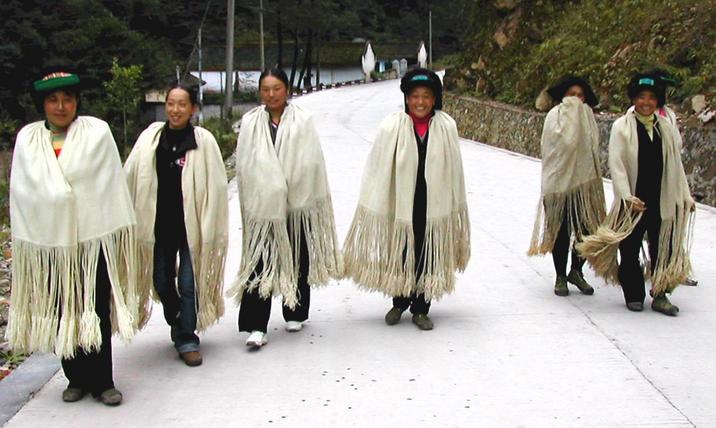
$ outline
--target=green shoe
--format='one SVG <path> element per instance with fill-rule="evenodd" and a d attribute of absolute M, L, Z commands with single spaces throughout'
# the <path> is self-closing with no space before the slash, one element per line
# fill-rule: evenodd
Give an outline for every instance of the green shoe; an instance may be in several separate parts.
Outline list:
<path fill-rule="evenodd" d="M 100 394 L 99 399 L 103 404 L 110 406 L 115 406 L 119 405 L 122 401 L 123 397 L 121 392 L 115 388 L 111 388 L 106 390 Z"/>
<path fill-rule="evenodd" d="M 567 277 L 565 276 L 558 275 L 556 280 L 554 289 L 554 293 L 559 296 L 566 296 L 570 293 L 567 287 Z"/>
<path fill-rule="evenodd" d="M 567 277 L 567 281 L 575 285 L 583 294 L 588 295 L 594 295 L 594 289 L 588 284 L 584 278 L 583 273 L 573 268 L 569 273 Z"/>
<path fill-rule="evenodd" d="M 651 306 L 653 310 L 671 316 L 675 316 L 679 312 L 679 308 L 675 305 L 673 305 L 665 295 L 661 295 L 653 298 Z"/>
<path fill-rule="evenodd" d="M 394 325 L 398 323 L 400 321 L 402 314 L 405 310 L 405 309 L 400 308 L 396 307 L 392 307 L 387 313 L 385 316 L 385 321 L 387 325 Z"/>
<path fill-rule="evenodd" d="M 414 314 L 412 318 L 412 322 L 421 330 L 433 330 L 433 323 L 427 315 L 428 314 Z"/>
<path fill-rule="evenodd" d="M 65 402 L 76 402 L 80 400 L 84 397 L 85 393 L 82 389 L 78 388 L 68 387 L 63 391 L 62 396 L 62 400 Z"/>

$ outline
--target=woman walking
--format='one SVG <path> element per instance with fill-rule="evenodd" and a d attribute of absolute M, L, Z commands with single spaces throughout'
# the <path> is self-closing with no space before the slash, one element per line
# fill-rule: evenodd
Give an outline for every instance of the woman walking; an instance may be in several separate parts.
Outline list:
<path fill-rule="evenodd" d="M 324 160 L 317 132 L 309 113 L 288 101 L 289 85 L 285 71 L 267 68 L 259 77 L 259 90 L 263 105 L 252 110 L 243 116 L 237 147 L 237 177 L 243 229 L 243 240 L 241 266 L 235 284 L 227 293 L 240 304 L 239 331 L 250 333 L 245 345 L 258 348 L 266 344 L 272 296 L 282 296 L 286 329 L 291 332 L 299 331 L 309 316 L 310 298 L 310 285 L 324 285 L 331 277 L 340 278 L 342 274 L 342 260 L 337 244 L 333 211 Z"/>
<path fill-rule="evenodd" d="M 145 286 L 145 300 L 153 279 L 154 288 L 162 303 L 165 318 L 171 329 L 171 338 L 182 361 L 189 366 L 198 366 L 203 362 L 196 330 L 203 331 L 217 321 L 223 314 L 223 275 L 228 236 L 228 207 L 227 180 L 224 164 L 217 142 L 208 130 L 191 124 L 190 120 L 199 107 L 194 89 L 178 83 L 168 91 L 165 103 L 167 122 L 154 122 L 140 135 L 125 165 L 126 175 L 137 216 L 139 241 L 142 266 L 140 273 L 141 284 Z"/>
<path fill-rule="evenodd" d="M 691 196 L 680 156 L 681 139 L 667 119 L 654 113 L 665 103 L 665 86 L 656 74 L 636 74 L 626 88 L 634 107 L 612 125 L 609 146 L 609 163 L 614 191 L 614 202 L 603 226 L 593 235 L 584 238 L 578 249 L 595 268 L 596 272 L 610 281 L 621 285 L 627 308 L 632 311 L 642 311 L 645 297 L 644 273 L 639 261 L 639 255 L 645 233 L 648 238 L 651 278 L 652 310 L 675 316 L 679 310 L 666 296 L 687 278 L 691 268 L 688 250 L 688 233 L 695 204 Z M 621 258 L 617 262 L 617 248 Z"/>
<path fill-rule="evenodd" d="M 453 291 L 455 283 L 455 271 L 464 271 L 470 255 L 470 232 L 463 172 L 456 125 L 453 119 L 442 111 L 442 83 L 434 72 L 424 69 L 414 69 L 402 78 L 400 88 L 404 95 L 405 110 L 393 113 L 381 124 L 364 171 L 358 205 L 344 247 L 346 274 L 365 289 L 380 291 L 393 298 L 393 306 L 385 316 L 385 321 L 389 326 L 398 323 L 404 311 L 410 308 L 413 322 L 422 330 L 431 330 L 434 324 L 428 316 L 431 301 Z"/>
<path fill-rule="evenodd" d="M 127 341 L 133 336 L 139 321 L 136 277 L 135 218 L 115 142 L 107 123 L 94 117 L 77 115 L 80 99 L 80 77 L 63 66 L 46 70 L 33 85 L 33 95 L 38 111 L 44 114 L 44 119 L 27 125 L 18 134 L 15 146 L 10 183 L 10 209 L 13 250 L 13 285 L 7 337 L 13 349 L 19 352 L 55 352 L 61 359 L 62 367 L 69 384 L 61 396 L 65 402 L 76 402 L 88 393 L 108 405 L 119 405 L 122 400 L 122 393 L 114 387 L 111 336 L 115 330 Z"/>
<path fill-rule="evenodd" d="M 595 291 L 586 281 L 582 272 L 584 261 L 573 247 L 571 254 L 571 268 L 568 275 L 566 270 L 570 244 L 573 234 L 575 245 L 584 236 L 595 232 L 605 216 L 605 204 L 599 156 L 599 133 L 592 109 L 599 102 L 590 86 L 583 78 L 569 76 L 547 91 L 558 104 L 546 115 L 541 141 L 542 166 L 541 193 L 528 256 L 551 252 L 556 273 L 554 293 L 559 296 L 569 295 L 567 283 L 573 283 L 583 294 L 592 295 Z"/>

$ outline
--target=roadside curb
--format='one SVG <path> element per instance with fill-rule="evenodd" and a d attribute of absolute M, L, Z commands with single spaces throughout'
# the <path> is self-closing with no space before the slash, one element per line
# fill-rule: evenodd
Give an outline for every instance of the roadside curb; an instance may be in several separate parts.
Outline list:
<path fill-rule="evenodd" d="M 29 357 L 21 364 L 9 375 L 0 382 L 0 426 L 5 425 L 52 377 L 59 370 L 60 366 L 58 358 L 52 354 L 34 354 Z"/>

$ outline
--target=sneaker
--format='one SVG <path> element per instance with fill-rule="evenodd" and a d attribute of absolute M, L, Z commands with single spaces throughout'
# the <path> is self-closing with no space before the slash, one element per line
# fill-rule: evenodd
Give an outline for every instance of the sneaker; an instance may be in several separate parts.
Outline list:
<path fill-rule="evenodd" d="M 385 321 L 387 325 L 393 325 L 397 324 L 400 320 L 402 315 L 405 310 L 401 308 L 393 306 L 390 310 L 389 310 L 385 316 Z"/>
<path fill-rule="evenodd" d="M 103 404 L 110 406 L 115 406 L 119 405 L 122 401 L 123 397 L 121 392 L 115 388 L 111 388 L 106 390 L 100 394 L 99 399 Z"/>
<path fill-rule="evenodd" d="M 565 276 L 558 275 L 555 282 L 554 291 L 555 295 L 562 296 L 566 296 L 570 293 L 567 287 L 567 277 Z"/>
<path fill-rule="evenodd" d="M 63 391 L 62 396 L 62 400 L 65 402 L 76 402 L 80 400 L 84 397 L 85 393 L 82 389 L 78 388 L 68 387 Z"/>
<path fill-rule="evenodd" d="M 588 295 L 594 295 L 594 289 L 588 284 L 584 278 L 583 273 L 573 268 L 569 273 L 567 277 L 568 282 L 575 285 L 583 294 Z"/>
<path fill-rule="evenodd" d="M 414 314 L 412 318 L 412 322 L 417 325 L 419 329 L 424 330 L 433 330 L 433 323 L 427 315 L 428 314 Z"/>
<path fill-rule="evenodd" d="M 246 346 L 254 348 L 259 348 L 263 346 L 268 342 L 266 333 L 261 331 L 253 331 L 249 336 L 246 341 Z"/>
<path fill-rule="evenodd" d="M 180 358 L 182 359 L 187 366 L 198 366 L 202 364 L 202 356 L 199 351 L 190 351 L 184 352 L 179 353 Z"/>
<path fill-rule="evenodd" d="M 297 332 L 301 330 L 303 326 L 302 322 L 296 321 L 287 321 L 285 325 L 285 327 L 286 331 L 291 332 Z"/>
<path fill-rule="evenodd" d="M 629 302 L 626 305 L 629 311 L 639 312 L 643 310 L 643 302 Z"/>
<path fill-rule="evenodd" d="M 679 308 L 675 305 L 673 305 L 665 295 L 661 295 L 653 298 L 651 306 L 653 310 L 671 316 L 675 316 L 679 312 Z"/>

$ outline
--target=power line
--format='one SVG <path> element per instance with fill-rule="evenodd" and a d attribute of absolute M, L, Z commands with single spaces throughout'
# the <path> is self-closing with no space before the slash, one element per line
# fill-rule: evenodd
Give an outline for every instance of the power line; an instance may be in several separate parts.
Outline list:
<path fill-rule="evenodd" d="M 197 30 L 197 33 L 194 40 L 193 48 L 187 60 L 185 68 L 185 74 L 189 74 L 189 66 L 198 48 L 198 44 L 199 32 L 203 27 L 205 21 L 207 17 L 208 13 L 212 0 L 207 0 L 206 6 L 202 17 L 201 22 Z M 199 84 L 201 85 L 201 81 Z"/>

